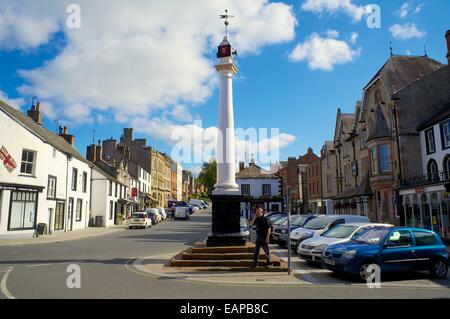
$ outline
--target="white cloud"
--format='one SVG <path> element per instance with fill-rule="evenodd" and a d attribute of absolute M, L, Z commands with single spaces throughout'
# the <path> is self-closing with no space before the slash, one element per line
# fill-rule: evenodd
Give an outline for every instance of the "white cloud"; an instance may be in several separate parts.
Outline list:
<path fill-rule="evenodd" d="M 337 12 L 342 11 L 348 15 L 355 21 L 360 21 L 364 16 L 370 12 L 370 5 L 364 6 L 355 5 L 351 0 L 306 0 L 301 6 L 302 10 L 315 13 L 322 15 L 324 12 L 332 14 L 336 14 Z"/>
<path fill-rule="evenodd" d="M 413 13 L 416 14 L 420 12 L 421 12 L 421 11 L 425 5 L 423 4 L 419 4 L 415 9 Z"/>
<path fill-rule="evenodd" d="M 409 2 L 405 2 L 401 7 L 398 12 L 397 12 L 400 18 L 406 18 L 408 16 L 410 8 L 410 4 Z"/>
<path fill-rule="evenodd" d="M 357 42 L 359 35 L 358 33 L 354 32 L 351 33 L 350 41 L 353 45 L 354 44 Z"/>
<path fill-rule="evenodd" d="M 407 23 L 403 25 L 397 24 L 393 25 L 390 29 L 390 31 L 393 37 L 397 39 L 404 40 L 415 38 L 421 38 L 425 36 L 426 35 L 426 31 L 420 31 L 414 23 Z"/>
<path fill-rule="evenodd" d="M 173 159 L 183 164 L 199 163 L 206 162 L 215 157 L 215 150 L 218 134 L 218 130 L 216 126 L 207 127 L 203 127 L 201 121 L 193 122 L 195 123 L 181 125 L 162 118 L 153 118 L 149 119 L 140 117 L 134 118 L 131 122 L 136 132 L 145 133 L 156 139 L 162 140 L 167 144 L 171 146 L 187 141 L 190 149 L 187 162 L 181 158 L 177 158 L 177 154 L 171 154 Z M 273 135 L 265 136 L 261 134 L 256 135 L 257 140 L 250 141 L 236 132 L 236 139 L 235 143 L 236 153 L 236 161 L 244 160 L 248 150 L 254 150 L 257 160 L 273 157 L 272 149 L 276 147 L 275 153 L 281 149 L 286 147 L 296 140 L 295 136 L 285 133 L 280 133 Z M 207 150 L 213 150 L 211 153 Z"/>
<path fill-rule="evenodd" d="M 65 24 L 68 15 L 65 8 L 74 1 L 32 0 L 0 0 L 0 32 L 1 48 L 33 48 L 47 43 L 58 30 L 65 35 L 64 45 L 57 56 L 32 70 L 23 70 L 19 73 L 27 82 L 18 90 L 24 95 L 35 95 L 42 99 L 49 100 L 63 110 L 72 105 L 82 105 L 92 111 L 112 110 L 122 118 L 138 114 L 145 115 L 154 110 L 177 105 L 189 106 L 202 103 L 209 98 L 217 82 L 213 55 L 224 31 L 224 25 L 217 17 L 227 7 L 235 17 L 230 26 L 230 39 L 241 55 L 258 53 L 264 46 L 290 41 L 294 38 L 296 22 L 292 6 L 279 2 L 270 2 L 266 0 L 185 1 L 169 0 L 162 2 L 157 1 L 137 0 L 131 2 L 98 0 L 94 1 L 82 0 L 77 1 L 81 9 L 82 29 L 66 29 Z M 73 112 L 66 114 L 79 115 Z"/>
<path fill-rule="evenodd" d="M 318 33 L 313 33 L 306 41 L 297 45 L 288 57 L 291 62 L 308 61 L 309 68 L 313 70 L 320 69 L 329 71 L 333 70 L 334 66 L 338 64 L 344 64 L 352 61 L 360 55 L 360 49 L 354 50 L 344 41 L 328 37 L 329 38 L 322 38 Z"/>
<path fill-rule="evenodd" d="M 8 97 L 7 93 L 3 91 L 0 91 L 0 100 L 13 107 L 20 110 L 24 105 L 25 104 L 25 100 L 23 98 L 19 98 L 13 99 Z"/>

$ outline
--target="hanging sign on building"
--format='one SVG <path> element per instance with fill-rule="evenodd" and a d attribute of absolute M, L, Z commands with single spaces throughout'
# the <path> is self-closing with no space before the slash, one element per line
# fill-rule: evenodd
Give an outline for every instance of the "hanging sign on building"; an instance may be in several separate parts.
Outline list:
<path fill-rule="evenodd" d="M 17 165 L 15 161 L 4 146 L 2 146 L 0 150 L 0 161 L 2 161 L 4 166 L 8 171 L 10 173 L 11 173 L 16 169 Z"/>

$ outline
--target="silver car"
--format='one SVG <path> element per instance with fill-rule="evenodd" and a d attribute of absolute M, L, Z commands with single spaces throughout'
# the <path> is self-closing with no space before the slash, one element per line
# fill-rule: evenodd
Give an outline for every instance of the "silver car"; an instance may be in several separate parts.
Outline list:
<path fill-rule="evenodd" d="M 388 224 L 366 223 L 350 223 L 334 226 L 336 227 L 330 229 L 319 236 L 304 240 L 299 246 L 297 252 L 300 258 L 308 261 L 317 262 L 322 262 L 322 254 L 328 245 L 336 244 L 345 242 L 367 230 L 374 227 L 393 227 L 393 225 Z"/>

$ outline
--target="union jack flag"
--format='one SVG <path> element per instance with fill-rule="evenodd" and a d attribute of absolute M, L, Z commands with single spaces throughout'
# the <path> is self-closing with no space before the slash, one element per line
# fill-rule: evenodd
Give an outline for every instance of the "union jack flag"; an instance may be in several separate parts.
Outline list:
<path fill-rule="evenodd" d="M 17 165 L 15 161 L 4 146 L 2 146 L 2 147 L 0 150 L 0 161 L 3 161 L 3 164 L 8 171 L 10 173 L 16 169 Z"/>

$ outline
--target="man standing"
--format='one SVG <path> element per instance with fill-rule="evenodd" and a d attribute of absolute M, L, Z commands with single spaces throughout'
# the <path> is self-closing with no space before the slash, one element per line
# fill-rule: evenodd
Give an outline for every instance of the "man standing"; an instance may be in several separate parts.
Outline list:
<path fill-rule="evenodd" d="M 258 263 L 258 259 L 261 247 L 264 251 L 267 257 L 267 266 L 272 265 L 269 249 L 269 243 L 272 226 L 270 220 L 264 216 L 264 211 L 261 207 L 257 207 L 255 216 L 250 223 L 250 226 L 256 225 L 256 232 L 257 236 L 255 244 L 254 260 L 253 263 L 252 268 L 256 267 Z"/>

